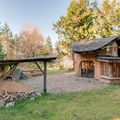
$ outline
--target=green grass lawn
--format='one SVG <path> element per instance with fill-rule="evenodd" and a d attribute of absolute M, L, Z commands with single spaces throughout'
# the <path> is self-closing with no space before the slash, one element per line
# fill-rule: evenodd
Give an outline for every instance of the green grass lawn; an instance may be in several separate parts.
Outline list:
<path fill-rule="evenodd" d="M 116 118 L 120 118 L 120 87 L 118 86 L 113 86 L 112 84 L 112 86 L 105 88 L 101 90 L 81 92 L 68 93 L 58 94 L 47 94 L 37 98 L 36 99 L 35 101 L 30 101 L 26 100 L 16 104 L 15 107 L 9 108 L 1 108 L 0 111 L 0 120 L 113 120 Z"/>
<path fill-rule="evenodd" d="M 59 70 L 47 70 L 47 74 L 48 76 L 59 75 L 57 74 L 68 72 L 66 71 L 61 69 Z"/>

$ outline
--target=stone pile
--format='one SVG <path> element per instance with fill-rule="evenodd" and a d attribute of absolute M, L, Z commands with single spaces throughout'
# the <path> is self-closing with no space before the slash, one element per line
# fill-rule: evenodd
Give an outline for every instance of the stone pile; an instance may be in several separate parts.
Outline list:
<path fill-rule="evenodd" d="M 3 92 L 2 96 L 1 94 L 0 97 L 0 107 L 7 106 L 5 107 L 9 107 L 13 106 L 19 101 L 27 99 L 32 100 L 36 100 L 34 99 L 38 96 L 41 96 L 41 92 L 38 90 L 39 91 L 34 91 L 26 93 L 24 92 L 17 92 L 9 93 L 11 92 L 7 93 L 9 92 Z"/>

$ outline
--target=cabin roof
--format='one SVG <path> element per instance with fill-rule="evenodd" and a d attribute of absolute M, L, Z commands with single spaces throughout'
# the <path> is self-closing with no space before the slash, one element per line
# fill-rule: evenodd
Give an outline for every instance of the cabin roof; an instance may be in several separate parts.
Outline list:
<path fill-rule="evenodd" d="M 111 36 L 113 37 L 101 38 L 91 40 L 87 40 L 75 42 L 72 43 L 72 48 L 73 52 L 80 53 L 85 52 L 89 52 L 94 51 L 100 49 L 104 47 L 110 43 L 115 41 L 120 40 L 120 36 Z"/>

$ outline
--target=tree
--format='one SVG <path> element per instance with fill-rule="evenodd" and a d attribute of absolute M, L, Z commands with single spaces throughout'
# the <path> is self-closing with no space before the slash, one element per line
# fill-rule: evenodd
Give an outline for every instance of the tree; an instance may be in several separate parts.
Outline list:
<path fill-rule="evenodd" d="M 0 42 L 0 60 L 3 60 L 5 57 L 6 56 L 3 50 L 3 47 Z"/>
<path fill-rule="evenodd" d="M 16 58 L 15 54 L 16 52 L 15 49 L 16 51 L 15 46 L 16 48 L 15 44 L 15 43 L 17 39 L 17 36 L 16 38 L 17 35 L 13 35 L 13 34 L 10 29 L 7 23 L 5 23 L 2 27 L 1 25 L 0 34 L 0 41 L 3 47 L 5 54 L 6 52 L 6 57 L 7 59 L 11 59 Z"/>
<path fill-rule="evenodd" d="M 11 31 L 7 23 L 7 22 L 2 26 L 1 31 L 1 38 L 5 40 L 13 41 L 14 40 L 14 36 Z"/>
<path fill-rule="evenodd" d="M 69 54 L 70 50 L 71 43 L 75 41 L 86 40 L 93 39 L 97 37 L 106 37 L 108 36 L 120 34 L 120 2 L 117 0 L 112 0 L 112 2 L 111 2 L 108 0 L 104 0 L 102 4 L 100 6 L 96 6 L 97 2 L 94 2 L 90 3 L 90 0 L 72 0 L 70 6 L 68 7 L 66 15 L 61 17 L 60 18 L 53 26 L 53 27 L 57 34 L 58 32 L 59 39 L 61 39 L 61 40 L 58 45 L 65 49 L 61 50 L 63 53 L 64 54 Z"/>
<path fill-rule="evenodd" d="M 37 27 L 28 25 L 29 26 L 24 26 L 23 30 L 21 31 L 18 43 L 19 50 L 17 51 L 19 51 L 18 55 L 25 57 L 33 57 L 43 55 L 45 55 L 49 53 L 48 48 L 47 48 L 43 37 L 41 33 L 40 32 L 40 31 Z"/>
<path fill-rule="evenodd" d="M 73 0 L 70 5 L 67 11 L 67 14 L 66 15 L 61 17 L 54 25 L 54 29 L 58 34 L 60 39 L 61 39 L 65 42 L 62 42 L 63 47 L 67 47 L 68 48 L 65 48 L 69 50 L 70 46 L 73 41 L 77 41 L 85 39 L 90 39 L 94 37 L 93 28 L 92 29 L 93 21 L 93 11 L 90 6 L 88 0 L 77 0 L 79 1 Z"/>
<path fill-rule="evenodd" d="M 69 55 L 70 56 L 71 54 L 70 49 L 71 51 L 70 47 L 72 46 L 68 45 L 69 39 L 68 41 L 66 40 L 59 40 L 57 41 L 55 46 L 57 51 L 60 56 Z"/>
<path fill-rule="evenodd" d="M 52 47 L 52 42 L 50 37 L 49 35 L 46 39 L 48 46 L 50 52 L 52 53 L 53 48 Z"/>
<path fill-rule="evenodd" d="M 116 0 L 112 0 L 111 2 L 108 0 L 104 0 L 100 7 L 99 8 L 96 6 L 95 5 L 96 10 L 94 11 L 95 19 L 94 25 L 96 25 L 96 34 L 102 37 L 109 37 L 107 36 L 115 35 L 119 34 L 120 30 L 120 2 Z"/>

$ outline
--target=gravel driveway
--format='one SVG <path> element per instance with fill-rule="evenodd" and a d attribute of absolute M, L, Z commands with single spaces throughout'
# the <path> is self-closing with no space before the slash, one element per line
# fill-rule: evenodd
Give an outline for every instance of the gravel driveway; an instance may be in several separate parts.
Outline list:
<path fill-rule="evenodd" d="M 92 79 L 77 79 L 76 81 L 76 77 L 73 72 L 68 72 L 70 73 L 64 73 L 52 76 L 48 76 L 47 81 L 47 91 L 50 92 L 54 93 L 57 92 L 63 92 L 78 91 L 91 90 L 105 87 L 108 85 L 99 82 L 99 81 Z M 35 77 L 28 80 L 23 81 L 21 82 L 28 86 L 33 88 L 34 90 L 38 90 L 42 91 L 43 89 L 43 77 L 41 76 L 37 76 L 39 77 Z"/>

